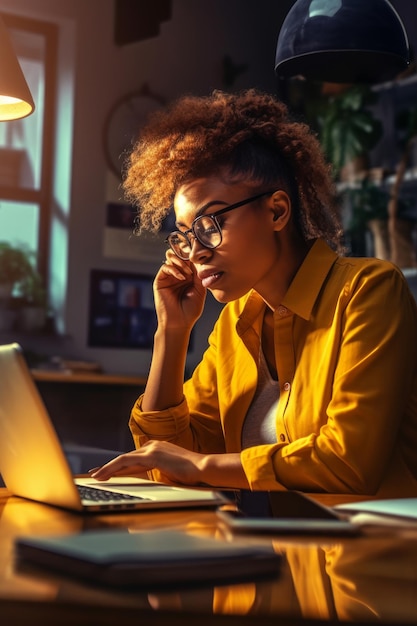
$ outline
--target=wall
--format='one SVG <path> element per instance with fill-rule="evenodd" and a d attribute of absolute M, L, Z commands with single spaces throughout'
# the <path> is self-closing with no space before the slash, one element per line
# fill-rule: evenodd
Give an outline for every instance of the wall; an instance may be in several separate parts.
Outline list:
<path fill-rule="evenodd" d="M 67 300 L 63 313 L 66 335 L 59 343 L 43 340 L 43 351 L 97 361 L 109 372 L 144 375 L 147 371 L 151 352 L 145 350 L 89 348 L 87 344 L 89 273 L 91 268 L 130 271 L 154 275 L 156 264 L 128 259 L 106 258 L 103 254 L 103 239 L 108 173 L 102 146 L 102 130 L 108 111 L 119 97 L 148 83 L 153 91 L 170 100 L 185 92 L 205 94 L 216 88 L 222 88 L 222 57 L 229 54 L 235 63 L 248 65 L 247 71 L 239 76 L 232 88 L 257 87 L 275 93 L 274 60 L 277 35 L 283 18 L 292 4 L 292 0 L 210 0 L 172 0 L 172 20 L 161 23 L 160 36 L 118 48 L 113 42 L 113 0 L 0 0 L 0 9 L 59 23 L 65 40 L 64 60 L 68 66 L 75 61 L 73 81 L 74 105 L 74 119 L 67 117 L 67 129 L 73 123 L 72 147 L 73 151 L 72 171 L 69 190 L 68 225 L 68 242 L 60 244 L 61 262 L 68 262 Z M 194 349 L 189 358 L 189 366 L 193 367 L 206 345 L 206 337 L 220 308 L 209 295 L 206 311 L 194 334 Z M 61 185 L 56 190 L 57 197 L 62 190 Z M 145 11 L 147 2 L 141 1 Z"/>

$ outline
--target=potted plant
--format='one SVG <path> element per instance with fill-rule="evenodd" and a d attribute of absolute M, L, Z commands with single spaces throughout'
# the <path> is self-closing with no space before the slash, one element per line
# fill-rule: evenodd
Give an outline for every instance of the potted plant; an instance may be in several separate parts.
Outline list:
<path fill-rule="evenodd" d="M 44 287 L 42 278 L 35 266 L 35 253 L 23 245 L 16 245 L 3 241 L 0 245 L 0 330 L 10 330 L 16 322 L 22 330 L 37 330 L 44 326 L 46 320 L 47 304 L 46 291 Z"/>
<path fill-rule="evenodd" d="M 369 154 L 383 135 L 383 127 L 381 122 L 368 107 L 376 102 L 377 94 L 365 85 L 355 85 L 353 86 L 346 86 L 326 98 L 322 97 L 321 104 L 317 109 L 317 123 L 319 130 L 319 137 L 325 153 L 333 166 L 335 177 L 340 179 L 349 181 L 356 180 L 360 174 L 369 170 Z"/>
<path fill-rule="evenodd" d="M 38 271 L 31 265 L 31 269 L 19 284 L 20 298 L 20 305 L 18 315 L 18 325 L 21 330 L 28 331 L 35 331 L 40 330 L 45 327 L 47 312 L 47 295 L 42 278 Z"/>
<path fill-rule="evenodd" d="M 10 331 L 15 322 L 17 314 L 15 309 L 12 305 L 12 294 L 16 287 L 32 270 L 30 258 L 26 250 L 14 246 L 8 242 L 4 241 L 0 243 L 0 331 Z"/>
<path fill-rule="evenodd" d="M 8 304 L 12 295 L 13 290 L 17 284 L 25 278 L 32 270 L 32 266 L 29 253 L 23 248 L 14 246 L 8 242 L 0 242 L 0 301 L 4 304 Z"/>
<path fill-rule="evenodd" d="M 341 188 L 347 202 L 347 211 L 351 218 L 348 226 L 350 238 L 363 238 L 367 230 L 372 233 L 374 252 L 374 256 L 384 259 L 390 259 L 390 251 L 388 229 L 387 195 L 380 185 L 380 181 L 373 179 L 374 174 L 370 167 L 369 154 L 383 136 L 383 124 L 374 114 L 371 108 L 376 103 L 378 96 L 368 85 L 339 85 L 325 84 L 322 86 L 320 103 L 317 109 L 317 124 L 320 142 L 329 161 L 332 165 L 335 179 L 344 184 Z M 365 249 L 359 250 L 360 254 L 364 253 Z"/>

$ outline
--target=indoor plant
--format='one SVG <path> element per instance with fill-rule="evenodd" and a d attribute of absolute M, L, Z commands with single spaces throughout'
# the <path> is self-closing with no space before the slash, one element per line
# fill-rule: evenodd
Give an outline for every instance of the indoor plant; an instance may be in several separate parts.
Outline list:
<path fill-rule="evenodd" d="M 307 87 L 310 97 L 305 99 L 305 114 L 309 122 L 315 129 L 323 149 L 329 162 L 332 166 L 334 177 L 343 198 L 346 216 L 347 236 L 353 248 L 359 246 L 355 253 L 364 254 L 366 246 L 359 242 L 364 239 L 367 229 L 372 233 L 374 245 L 374 255 L 383 258 L 389 258 L 388 215 L 387 207 L 388 199 L 386 192 L 381 186 L 381 181 L 374 180 L 376 170 L 371 169 L 370 154 L 383 135 L 383 123 L 375 116 L 372 106 L 377 104 L 378 94 L 367 85 L 323 84 Z"/>
<path fill-rule="evenodd" d="M 333 166 L 335 177 L 344 180 L 355 180 L 359 172 L 367 171 L 369 167 L 369 154 L 383 135 L 383 127 L 381 122 L 368 107 L 376 102 L 377 96 L 368 86 L 362 85 L 345 86 L 327 98 L 323 96 L 321 103 L 317 110 L 317 122 L 319 130 L 319 137 L 324 151 Z"/>
<path fill-rule="evenodd" d="M 9 303 L 13 291 L 16 285 L 32 272 L 33 267 L 31 262 L 30 255 L 24 248 L 14 246 L 8 242 L 2 241 L 0 244 L 0 302 Z"/>
<path fill-rule="evenodd" d="M 35 253 L 23 245 L 14 245 L 3 240 L 0 244 L 0 330 L 10 330 L 16 321 L 26 330 L 37 329 L 44 325 L 47 307 L 46 296 L 42 278 L 34 265 Z"/>
<path fill-rule="evenodd" d="M 47 313 L 47 295 L 42 278 L 38 271 L 32 265 L 31 270 L 24 278 L 19 285 L 20 297 L 20 305 L 18 313 L 18 325 L 21 330 L 29 331 L 40 330 L 45 326 Z"/>

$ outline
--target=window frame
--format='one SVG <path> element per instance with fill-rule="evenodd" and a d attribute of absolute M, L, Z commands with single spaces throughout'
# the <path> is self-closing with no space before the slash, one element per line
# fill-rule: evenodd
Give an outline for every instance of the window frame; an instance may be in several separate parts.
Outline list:
<path fill-rule="evenodd" d="M 49 253 L 51 210 L 53 199 L 53 183 L 55 156 L 54 142 L 56 123 L 57 95 L 58 26 L 52 23 L 7 13 L 1 12 L 6 28 L 26 31 L 43 36 L 45 41 L 45 86 L 44 105 L 42 115 L 41 175 L 39 189 L 28 189 L 15 186 L 0 185 L 0 200 L 4 200 L 39 205 L 39 224 L 37 250 L 37 268 L 47 284 L 50 254 Z"/>

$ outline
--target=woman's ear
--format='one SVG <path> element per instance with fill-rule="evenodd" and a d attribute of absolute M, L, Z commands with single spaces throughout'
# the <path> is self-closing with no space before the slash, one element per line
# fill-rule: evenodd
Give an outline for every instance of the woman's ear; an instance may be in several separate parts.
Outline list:
<path fill-rule="evenodd" d="M 275 192 L 271 197 L 271 203 L 272 219 L 274 223 L 274 229 L 278 231 L 282 229 L 288 222 L 291 216 L 291 202 L 289 196 L 284 190 L 280 190 Z"/>

